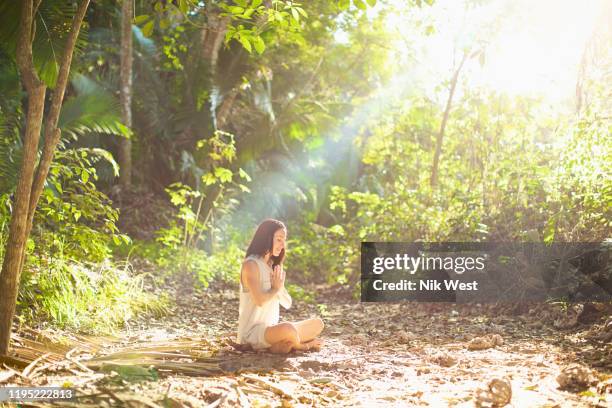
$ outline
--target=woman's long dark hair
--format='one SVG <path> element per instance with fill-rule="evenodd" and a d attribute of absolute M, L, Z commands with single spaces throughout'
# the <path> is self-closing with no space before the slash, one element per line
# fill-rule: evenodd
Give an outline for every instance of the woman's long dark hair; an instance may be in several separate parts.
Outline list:
<path fill-rule="evenodd" d="M 280 221 L 273 219 L 266 219 L 260 223 L 256 231 L 246 252 L 246 258 L 250 255 L 255 255 L 261 257 L 265 256 L 266 252 L 270 251 L 271 252 L 273 248 L 273 240 L 275 232 L 282 228 L 286 234 L 287 229 L 286 226 Z M 285 256 L 285 249 L 283 248 L 278 257 L 271 254 L 270 258 L 273 263 L 273 267 L 282 263 Z"/>

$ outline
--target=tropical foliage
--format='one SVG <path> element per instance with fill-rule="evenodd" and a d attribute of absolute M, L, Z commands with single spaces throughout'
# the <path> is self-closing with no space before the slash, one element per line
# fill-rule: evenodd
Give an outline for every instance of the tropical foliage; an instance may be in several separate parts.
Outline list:
<path fill-rule="evenodd" d="M 519 96 L 472 85 L 458 71 L 451 89 L 448 76 L 425 89 L 410 85 L 408 92 L 390 97 L 393 87 L 403 88 L 405 78 L 419 73 L 417 64 L 400 65 L 397 53 L 398 34 L 386 26 L 387 17 L 401 14 L 393 4 L 371 0 L 309 1 L 178 1 L 136 2 L 132 30 L 133 41 L 132 126 L 125 126 L 119 101 L 121 56 L 121 3 L 101 1 L 90 4 L 77 44 L 69 82 L 58 123 L 61 136 L 37 210 L 29 242 L 19 301 L 23 318 L 47 318 L 60 325 L 95 331 L 97 322 L 107 321 L 106 331 L 143 310 L 164 311 L 166 300 L 153 301 L 142 284 L 142 278 L 125 263 L 126 257 L 149 259 L 168 276 L 191 275 L 204 289 L 217 280 L 235 284 L 242 257 L 256 223 L 267 217 L 281 218 L 289 226 L 287 266 L 294 296 L 311 299 L 300 285 L 325 282 L 355 289 L 359 271 L 360 241 L 601 241 L 610 237 L 612 198 L 609 88 L 592 89 L 589 105 L 569 114 L 566 108 L 549 109 L 546 100 L 532 96 Z M 12 1 L 0 3 L 0 259 L 6 244 L 22 154 L 27 105 L 15 57 L 20 11 Z M 37 13 L 32 61 L 42 81 L 53 88 L 74 6 L 57 0 L 43 0 Z M 133 180 L 129 191 L 118 187 L 120 140 L 130 138 Z M 403 55 L 419 55 L 416 43 L 436 31 L 435 25 L 425 23 L 415 26 L 415 41 L 404 43 Z M 486 64 L 484 44 L 464 50 L 466 64 Z M 431 184 L 432 167 L 442 120 L 446 116 L 436 182 Z M 407 6 L 413 17 L 426 12 L 433 2 L 412 1 Z M 459 90 L 445 109 L 448 92 L 456 86 Z M 155 234 L 138 234 L 151 225 Z"/>

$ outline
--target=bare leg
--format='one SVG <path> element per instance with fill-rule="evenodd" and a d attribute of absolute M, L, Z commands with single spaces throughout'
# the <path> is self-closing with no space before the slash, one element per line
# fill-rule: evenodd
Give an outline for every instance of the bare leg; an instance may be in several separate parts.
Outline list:
<path fill-rule="evenodd" d="M 310 341 L 316 338 L 322 331 L 324 327 L 324 324 L 322 320 L 318 318 L 314 318 L 301 321 L 294 323 L 299 335 L 301 342 L 305 343 Z"/>
<path fill-rule="evenodd" d="M 265 341 L 271 344 L 270 351 L 274 353 L 287 353 L 299 346 L 301 342 L 298 331 L 294 324 L 286 322 L 265 328 Z"/>
<path fill-rule="evenodd" d="M 309 319 L 296 323 L 285 322 L 266 328 L 265 335 L 265 340 L 272 345 L 269 350 L 274 353 L 289 353 L 292 349 L 301 350 L 320 349 L 321 342 L 313 339 L 323 330 L 323 322 L 319 319 Z"/>

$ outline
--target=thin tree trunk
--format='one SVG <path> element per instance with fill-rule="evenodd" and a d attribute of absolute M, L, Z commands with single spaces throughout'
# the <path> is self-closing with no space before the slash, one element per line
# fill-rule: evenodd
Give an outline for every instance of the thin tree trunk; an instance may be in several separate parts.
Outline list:
<path fill-rule="evenodd" d="M 121 57 L 120 80 L 121 84 L 120 95 L 120 100 L 123 124 L 130 128 L 132 127 L 132 75 L 133 57 L 132 34 L 133 5 L 133 0 L 123 0 L 122 10 L 121 41 Z M 131 139 L 125 138 L 121 138 L 119 144 L 120 185 L 124 188 L 130 188 L 132 177 L 132 143 Z"/>
<path fill-rule="evenodd" d="M 41 194 L 60 135 L 57 125 L 70 70 L 71 61 L 78 34 L 90 0 L 83 0 L 78 6 L 66 44 L 57 81 L 46 120 L 44 132 L 45 138 L 42 156 L 35 175 L 36 160 L 44 113 L 46 87 L 37 75 L 33 65 L 32 50 L 32 41 L 35 34 L 34 16 L 40 0 L 23 0 L 16 57 L 22 82 L 27 92 L 28 100 L 28 109 L 24 139 L 23 155 L 14 203 L 6 250 L 0 274 L 0 349 L 0 355 L 7 355 L 10 343 L 12 321 L 14 316 L 20 278 L 24 263 L 26 241 L 31 231 L 35 209 Z"/>
<path fill-rule="evenodd" d="M 43 150 L 34 181 L 30 198 L 26 235 L 29 236 L 33 225 L 34 216 L 38 201 L 42 193 L 54 154 L 61 137 L 61 131 L 57 126 L 65 92 L 68 82 L 71 64 L 73 55 L 82 22 L 89 4 L 89 0 L 83 0 L 79 5 L 75 15 L 72 20 L 71 31 L 67 39 L 59 69 L 59 74 L 52 97 L 50 108 L 46 116 L 44 132 L 44 143 Z"/>
<path fill-rule="evenodd" d="M 18 289 L 27 238 L 27 228 L 28 212 L 39 140 L 42 124 L 46 88 L 45 84 L 40 84 L 28 90 L 28 109 L 22 160 L 19 178 L 15 195 L 6 250 L 0 275 L 0 333 L 0 355 L 8 354 L 12 322 L 15 311 Z"/>
<path fill-rule="evenodd" d="M 16 58 L 22 81 L 28 95 L 28 106 L 24 139 L 23 154 L 19 177 L 15 195 L 6 250 L 0 275 L 0 324 L 0 355 L 8 355 L 12 322 L 16 305 L 18 285 L 20 277 L 22 255 L 25 251 L 27 236 L 27 224 L 29 205 L 38 145 L 42 124 L 46 87 L 38 77 L 33 67 L 32 50 L 32 29 L 35 7 L 33 1 L 29 0 L 23 2 Z"/>
<path fill-rule="evenodd" d="M 437 182 L 439 163 L 439 159 L 441 154 L 442 144 L 449 115 L 452 106 L 452 102 L 459 76 L 461 70 L 467 58 L 468 53 L 465 52 L 459 65 L 455 71 L 451 80 L 451 86 L 439 132 L 438 133 L 436 143 L 436 148 L 434 154 L 430 183 L 432 188 L 436 186 Z"/>

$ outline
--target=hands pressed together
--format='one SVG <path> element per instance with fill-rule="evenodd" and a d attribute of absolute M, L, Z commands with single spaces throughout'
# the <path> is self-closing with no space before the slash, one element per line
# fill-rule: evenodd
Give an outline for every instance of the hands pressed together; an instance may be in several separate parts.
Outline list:
<path fill-rule="evenodd" d="M 283 268 L 282 264 L 278 265 L 276 265 L 273 269 L 271 277 L 271 285 L 273 289 L 277 291 L 281 289 L 284 285 L 285 279 L 285 272 Z"/>

